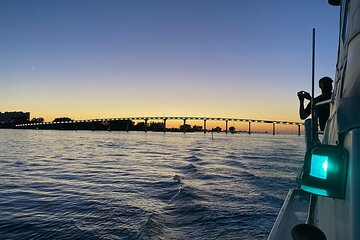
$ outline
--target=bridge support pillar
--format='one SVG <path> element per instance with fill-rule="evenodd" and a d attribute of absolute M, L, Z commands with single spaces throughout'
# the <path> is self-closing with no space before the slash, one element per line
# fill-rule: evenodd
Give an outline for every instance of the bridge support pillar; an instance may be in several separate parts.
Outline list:
<path fill-rule="evenodd" d="M 144 119 L 144 131 L 147 132 L 147 123 L 148 119 Z"/>
<path fill-rule="evenodd" d="M 75 123 L 75 131 L 79 130 L 78 129 L 78 123 Z"/>
<path fill-rule="evenodd" d="M 131 120 L 127 120 L 126 127 L 126 132 L 129 132 L 129 121 Z"/>
<path fill-rule="evenodd" d="M 226 131 L 225 129 L 227 135 L 228 133 L 228 120 L 226 120 Z"/>
<path fill-rule="evenodd" d="M 166 130 L 166 120 L 168 119 L 164 118 L 163 121 L 163 131 L 165 134 Z"/>
<path fill-rule="evenodd" d="M 301 125 L 298 125 L 298 136 L 300 136 L 300 129 Z"/>
<path fill-rule="evenodd" d="M 186 118 L 184 118 L 183 121 L 183 131 L 185 134 L 186 130 Z"/>
<path fill-rule="evenodd" d="M 251 132 L 251 122 L 248 122 L 248 133 L 250 136 Z"/>
<path fill-rule="evenodd" d="M 91 131 L 94 131 L 94 122 L 92 120 L 91 125 Z"/>
<path fill-rule="evenodd" d="M 273 135 L 275 135 L 275 123 L 273 123 Z"/>
<path fill-rule="evenodd" d="M 108 131 L 111 131 L 111 121 L 109 121 L 108 124 Z"/>
<path fill-rule="evenodd" d="M 204 130 L 204 135 L 206 132 L 206 121 L 208 120 L 204 119 L 204 128 L 203 126 Z"/>

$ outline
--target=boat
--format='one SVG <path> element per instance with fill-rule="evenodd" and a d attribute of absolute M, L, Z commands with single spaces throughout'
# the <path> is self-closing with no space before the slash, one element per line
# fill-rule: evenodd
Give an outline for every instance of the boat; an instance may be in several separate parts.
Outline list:
<path fill-rule="evenodd" d="M 307 149 L 304 159 L 304 164 L 297 179 L 298 187 L 290 189 L 267 240 L 296 239 L 360 240 L 360 234 L 360 96 L 360 0 L 329 0 L 330 7 L 339 7 L 340 15 L 338 53 L 333 93 L 331 99 L 326 102 L 315 105 L 330 104 L 330 115 L 323 133 L 321 142 L 319 142 L 316 121 L 305 121 Z M 314 105 L 312 119 L 316 119 L 316 107 Z"/>

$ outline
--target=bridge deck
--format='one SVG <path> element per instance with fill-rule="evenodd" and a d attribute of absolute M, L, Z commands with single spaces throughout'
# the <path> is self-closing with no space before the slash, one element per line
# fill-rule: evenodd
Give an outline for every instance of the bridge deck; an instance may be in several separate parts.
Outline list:
<path fill-rule="evenodd" d="M 189 120 L 212 121 L 216 121 L 237 122 L 260 123 L 280 124 L 291 125 L 296 125 L 301 126 L 304 124 L 301 122 L 284 121 L 272 120 L 246 119 L 238 118 L 224 118 L 204 117 L 130 117 L 126 118 L 108 118 L 100 119 L 78 120 L 69 121 L 55 122 L 48 122 L 36 123 L 20 124 L 15 126 L 17 127 L 21 127 L 41 125 L 58 124 L 82 123 L 87 122 L 91 123 L 92 122 L 101 122 L 122 121 L 126 120 L 137 121 L 160 120 Z"/>

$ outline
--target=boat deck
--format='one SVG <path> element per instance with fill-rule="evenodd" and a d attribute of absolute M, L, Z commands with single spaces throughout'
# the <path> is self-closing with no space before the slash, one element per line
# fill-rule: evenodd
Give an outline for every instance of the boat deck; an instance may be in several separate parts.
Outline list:
<path fill-rule="evenodd" d="M 268 240 L 290 240 L 292 239 L 291 235 L 291 231 L 294 226 L 301 223 L 305 223 L 308 214 L 308 210 L 310 198 L 310 194 L 299 189 L 291 189 L 288 194 L 285 200 L 271 231 L 270 236 L 269 234 Z"/>

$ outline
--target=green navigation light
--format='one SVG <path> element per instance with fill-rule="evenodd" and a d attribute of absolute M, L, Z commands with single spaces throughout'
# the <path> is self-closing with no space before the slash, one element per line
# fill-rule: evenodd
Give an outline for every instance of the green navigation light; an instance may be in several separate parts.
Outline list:
<path fill-rule="evenodd" d="M 311 158 L 311 162 L 310 173 L 311 176 L 323 179 L 326 179 L 327 177 L 328 165 L 328 156 L 324 156 L 318 155 L 313 154 Z"/>
<path fill-rule="evenodd" d="M 302 190 L 318 195 L 323 196 L 344 199 L 345 197 L 347 176 L 348 172 L 348 153 L 346 149 L 340 146 L 326 145 L 319 145 L 306 153 L 304 163 L 301 187 Z"/>
<path fill-rule="evenodd" d="M 307 192 L 313 193 L 314 194 L 323 196 L 327 196 L 329 195 L 327 190 L 316 188 L 304 185 L 300 187 L 302 188 L 301 189 Z"/>

